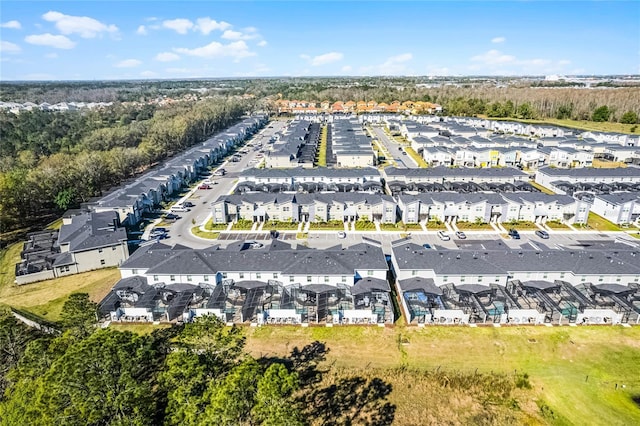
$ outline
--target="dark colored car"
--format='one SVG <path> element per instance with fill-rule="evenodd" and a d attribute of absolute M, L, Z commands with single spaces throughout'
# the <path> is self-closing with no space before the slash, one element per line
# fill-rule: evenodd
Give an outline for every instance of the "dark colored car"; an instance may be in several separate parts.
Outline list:
<path fill-rule="evenodd" d="M 509 236 L 514 239 L 520 239 L 520 235 L 518 231 L 514 229 L 510 229 L 508 233 Z"/>

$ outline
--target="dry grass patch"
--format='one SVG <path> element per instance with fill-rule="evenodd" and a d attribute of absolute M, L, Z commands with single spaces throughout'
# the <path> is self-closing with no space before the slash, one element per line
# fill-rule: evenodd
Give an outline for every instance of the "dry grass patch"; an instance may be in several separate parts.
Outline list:
<path fill-rule="evenodd" d="M 116 267 L 97 270 L 20 286 L 13 284 L 8 285 L 4 282 L 0 288 L 0 304 L 11 306 L 27 310 L 42 316 L 51 321 L 57 321 L 64 303 L 70 294 L 81 292 L 88 293 L 92 301 L 99 302 L 120 278 L 120 274 Z"/>

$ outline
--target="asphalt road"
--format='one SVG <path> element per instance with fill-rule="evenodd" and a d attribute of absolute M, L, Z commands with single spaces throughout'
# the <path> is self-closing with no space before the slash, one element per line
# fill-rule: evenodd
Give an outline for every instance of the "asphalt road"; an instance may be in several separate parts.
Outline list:
<path fill-rule="evenodd" d="M 222 195 L 230 194 L 237 182 L 238 177 L 241 171 L 259 165 L 253 161 L 259 161 L 258 155 L 262 155 L 253 148 L 269 149 L 271 144 L 267 143 L 273 135 L 285 127 L 286 121 L 272 121 L 266 127 L 243 145 L 238 147 L 237 151 L 246 149 L 249 153 L 241 155 L 241 160 L 237 162 L 227 161 L 220 165 L 215 170 L 222 168 L 226 170 L 226 175 L 212 177 L 213 184 L 209 190 L 201 190 L 197 188 L 201 181 L 194 183 L 190 192 L 184 197 L 176 202 L 191 201 L 195 206 L 188 212 L 177 213 L 181 217 L 168 227 L 168 238 L 162 241 L 166 244 L 171 245 L 179 244 L 198 249 L 220 244 L 225 245 L 233 241 L 227 241 L 207 240 L 193 236 L 189 231 L 193 226 L 202 224 L 207 219 L 211 212 L 210 203 Z"/>
<path fill-rule="evenodd" d="M 418 166 L 410 156 L 402 154 L 404 151 L 398 143 L 387 135 L 382 128 L 374 126 L 371 128 L 376 138 L 391 154 L 396 163 L 398 168 L 418 168 Z"/>

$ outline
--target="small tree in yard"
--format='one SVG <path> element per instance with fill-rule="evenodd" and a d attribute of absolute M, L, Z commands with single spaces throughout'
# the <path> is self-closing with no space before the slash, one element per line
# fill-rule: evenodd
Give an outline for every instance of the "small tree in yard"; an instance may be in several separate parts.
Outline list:
<path fill-rule="evenodd" d="M 593 113 L 592 117 L 592 121 L 599 122 L 605 122 L 609 120 L 611 114 L 611 110 L 605 105 L 606 106 L 601 106 L 596 109 Z"/>
<path fill-rule="evenodd" d="M 621 118 L 620 122 L 624 124 L 637 124 L 638 122 L 638 114 L 633 111 L 626 111 Z"/>

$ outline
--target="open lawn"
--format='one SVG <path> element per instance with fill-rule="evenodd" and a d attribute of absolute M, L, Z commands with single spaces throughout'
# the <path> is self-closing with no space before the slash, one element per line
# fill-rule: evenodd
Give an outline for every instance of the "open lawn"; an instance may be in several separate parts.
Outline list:
<path fill-rule="evenodd" d="M 456 227 L 461 230 L 488 230 L 492 231 L 494 230 L 490 224 L 488 223 L 463 222 L 456 222 Z"/>
<path fill-rule="evenodd" d="M 191 232 L 194 236 L 205 239 L 215 239 L 219 238 L 220 232 L 212 231 L 205 231 L 201 230 L 199 226 L 195 226 L 191 228 Z"/>
<path fill-rule="evenodd" d="M 623 425 L 640 423 L 640 408 L 633 398 L 640 398 L 640 375 L 636 374 L 640 359 L 640 327 L 593 327 L 487 327 L 469 328 L 463 327 L 389 328 L 367 327 L 273 327 L 247 328 L 247 348 L 254 356 L 283 355 L 314 340 L 324 341 L 330 349 L 327 362 L 336 368 L 355 373 L 366 371 L 391 383 L 394 388 L 389 398 L 397 407 L 395 425 L 438 424 L 467 424 L 475 421 L 462 417 L 462 411 L 478 410 L 467 393 L 456 394 L 452 386 L 435 386 L 423 377 L 424 372 L 445 371 L 452 378 L 459 374 L 492 373 L 506 374 L 529 373 L 532 390 L 515 394 L 519 408 L 511 408 L 512 420 L 502 413 L 493 424 L 558 424 Z"/>
<path fill-rule="evenodd" d="M 414 149 L 410 147 L 406 147 L 405 150 L 410 157 L 415 161 L 420 168 L 426 168 L 429 166 L 428 165 L 422 156 L 417 153 Z"/>
<path fill-rule="evenodd" d="M 588 219 L 586 227 L 576 227 L 576 229 L 581 229 L 603 231 L 621 231 L 622 229 L 613 223 L 592 212 L 589 212 Z"/>
<path fill-rule="evenodd" d="M 21 244 L 16 244 L 3 251 L 0 260 L 0 305 L 6 305 L 27 310 L 38 315 L 42 316 L 51 321 L 57 321 L 64 303 L 70 294 L 80 292 L 85 292 L 89 294 L 92 300 L 98 302 L 107 294 L 120 277 L 119 271 L 115 268 L 108 268 L 35 283 L 19 286 L 12 283 L 15 277 L 13 267 L 19 256 Z"/>

